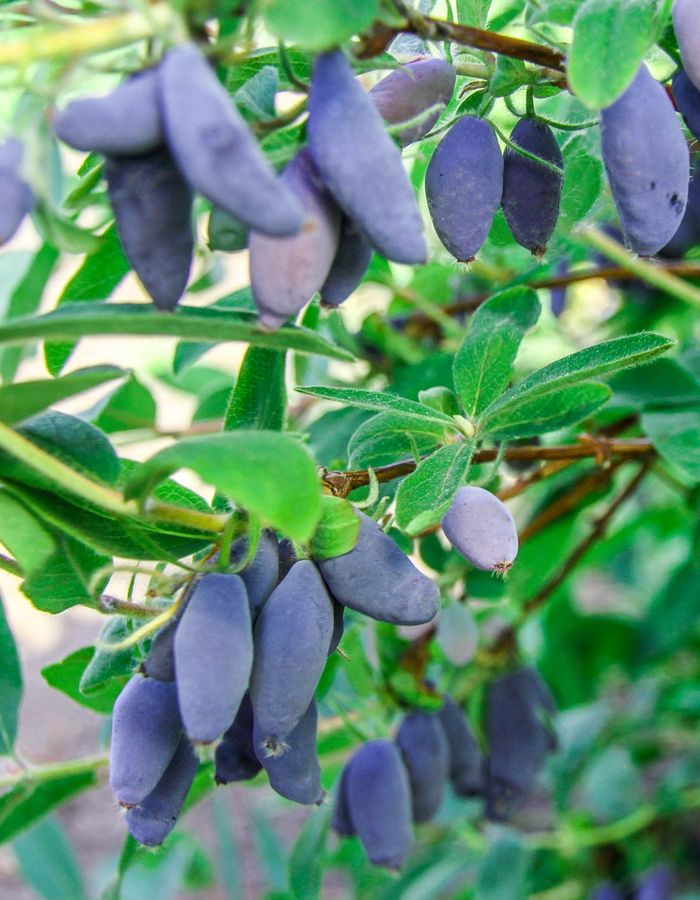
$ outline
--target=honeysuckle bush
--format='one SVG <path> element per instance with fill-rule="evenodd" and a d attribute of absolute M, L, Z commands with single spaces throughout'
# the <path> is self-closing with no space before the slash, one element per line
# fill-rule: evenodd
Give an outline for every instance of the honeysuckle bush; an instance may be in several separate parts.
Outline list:
<path fill-rule="evenodd" d="M 330 654 L 318 686 L 318 750 L 327 802 L 310 808 L 289 856 L 284 897 L 322 896 L 325 873 L 342 874 L 349 895 L 364 897 L 585 897 L 606 881 L 628 891 L 654 871 L 671 872 L 684 897 L 697 890 L 697 811 L 700 806 L 697 513 L 700 472 L 700 357 L 696 343 L 700 285 L 700 225 L 689 219 L 681 248 L 647 260 L 624 247 L 615 204 L 632 247 L 624 203 L 611 195 L 601 156 L 599 118 L 627 91 L 644 60 L 658 83 L 668 84 L 681 63 L 668 0 L 455 0 L 410 6 L 385 0 L 198 3 L 121 6 L 5 3 L 0 11 L 6 34 L 0 49 L 3 131 L 25 147 L 21 169 L 1 166 L 0 221 L 20 180 L 31 191 L 31 217 L 1 251 L 0 362 L 0 564 L 35 607 L 50 616 L 80 604 L 105 614 L 97 641 L 42 671 L 49 686 L 107 719 L 116 698 L 199 573 L 230 570 L 231 542 L 245 535 L 255 547 L 264 528 L 291 542 L 297 555 L 319 562 L 350 552 L 358 536 L 356 507 L 373 518 L 440 588 L 440 613 L 429 625 L 413 631 L 348 611 L 339 651 Z M 115 227 L 100 154 L 71 152 L 52 133 L 55 110 L 78 96 L 103 93 L 187 41 L 204 51 L 272 167 L 280 171 L 306 144 L 307 95 L 317 54 L 340 49 L 366 88 L 419 55 L 446 59 L 457 73 L 452 100 L 428 111 L 432 122 L 403 152 L 403 163 L 419 202 L 427 236 L 427 262 L 408 267 L 374 253 L 361 283 L 342 306 L 322 307 L 316 291 L 298 315 L 276 330 L 260 327 L 250 287 L 227 293 L 221 285 L 246 251 L 246 229 L 195 190 L 196 241 L 188 289 L 174 313 L 155 309 L 129 270 L 141 269 L 149 231 L 124 253 L 124 220 Z M 399 875 L 370 865 L 357 839 L 340 840 L 329 832 L 333 793 L 345 760 L 369 739 L 393 737 L 406 710 L 435 710 L 448 692 L 465 710 L 485 754 L 484 707 L 492 680 L 520 666 L 536 667 L 554 696 L 556 744 L 532 793 L 506 824 L 486 820 L 481 799 L 446 795 L 435 821 L 417 827 L 414 849 Z M 423 187 L 426 170 L 444 132 L 468 115 L 488 122 L 503 151 L 517 121 L 533 117 L 553 130 L 563 163 L 547 163 L 562 201 L 545 253 L 534 257 L 512 237 L 502 209 L 486 225 L 487 238 L 470 264 L 455 262 L 431 228 Z M 105 779 L 106 745 L 85 748 L 85 757 L 39 765 L 18 757 L 0 781 L 0 840 L 15 843 L 26 876 L 39 894 L 52 895 L 27 860 L 40 866 L 57 840 L 52 811 Z M 477 570 L 446 542 L 438 527 L 464 483 L 483 487 L 505 501 L 519 528 L 520 550 L 506 578 Z M 127 837 L 104 896 L 118 897 L 131 872 L 180 873 L 186 888 L 208 890 L 216 869 L 188 844 L 188 808 L 215 790 L 211 755 L 201 763 L 182 818 L 155 856 Z M 170 365 L 152 364 L 146 340 L 134 371 L 119 367 L 105 343 L 104 366 L 75 367 L 76 345 L 111 336 L 171 337 Z M 12 635 L 4 619 L 0 628 L 0 751 L 13 762 L 23 675 Z M 154 381 L 187 394 L 194 410 L 189 428 L 163 445 Z M 87 892 L 67 852 L 50 856 L 76 897 Z M 227 341 L 244 347 L 239 366 L 213 365 L 206 354 Z M 641 152 L 655 139 L 653 111 L 635 139 Z M 124 571 L 148 575 L 120 593 L 111 579 Z M 152 441 L 144 462 L 132 460 L 129 443 Z M 182 469 L 196 474 L 199 492 L 177 482 Z M 400 137 L 407 123 L 395 120 L 388 133 Z M 674 114 L 692 152 L 692 135 Z M 67 399 L 80 414 L 59 411 Z"/>

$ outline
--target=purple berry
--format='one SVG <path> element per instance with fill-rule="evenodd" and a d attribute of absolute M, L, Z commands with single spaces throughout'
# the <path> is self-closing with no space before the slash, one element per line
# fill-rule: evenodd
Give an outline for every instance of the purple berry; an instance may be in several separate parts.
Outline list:
<path fill-rule="evenodd" d="M 361 87 L 344 55 L 339 51 L 321 54 L 316 60 L 309 99 L 309 116 L 307 128 L 309 150 L 324 181 L 341 207 L 375 248 L 389 259 L 408 264 L 425 263 L 427 254 L 421 217 L 412 186 L 403 167 L 400 152 L 387 133 L 380 115 L 370 97 Z"/>
<path fill-rule="evenodd" d="M 487 121 L 466 115 L 452 126 L 440 142 L 431 159 L 426 172 L 425 185 L 428 208 L 439 238 L 451 254 L 459 261 L 468 262 L 474 258 L 485 241 L 501 201 L 503 186 L 503 158 L 493 129 Z"/>
<path fill-rule="evenodd" d="M 444 794 L 444 786 L 449 774 L 449 752 L 447 739 L 437 714 L 415 710 L 405 716 L 397 733 L 396 742 L 400 750 L 408 774 L 411 792 L 413 822 L 422 823 L 432 819 L 441 805 Z"/>
<path fill-rule="evenodd" d="M 450 508 L 442 520 L 442 527 L 446 537 L 456 550 L 478 569 L 502 573 L 507 572 L 518 552 L 518 538 L 515 523 L 506 506 L 491 492 L 477 486 L 463 486 L 456 492 Z"/>

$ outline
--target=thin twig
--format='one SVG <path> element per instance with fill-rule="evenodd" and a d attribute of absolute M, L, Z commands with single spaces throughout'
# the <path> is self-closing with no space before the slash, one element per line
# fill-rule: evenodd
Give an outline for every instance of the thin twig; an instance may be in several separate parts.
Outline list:
<path fill-rule="evenodd" d="M 503 458 L 507 461 L 536 461 L 575 460 L 587 458 L 610 459 L 614 457 L 633 458 L 643 458 L 655 455 L 655 449 L 647 438 L 612 439 L 602 436 L 582 435 L 575 444 L 546 447 L 535 445 L 514 446 L 507 449 Z M 346 497 L 353 491 L 369 484 L 369 471 L 365 469 L 341 471 L 327 470 L 322 472 L 322 479 L 329 492 L 335 496 Z M 373 469 L 378 482 L 385 483 L 409 474 L 417 468 L 415 459 L 407 459 Z M 481 449 L 472 458 L 475 464 L 495 461 L 498 455 L 498 449 Z"/>
<path fill-rule="evenodd" d="M 566 79 L 559 74 L 565 71 L 565 59 L 562 53 L 548 46 L 420 14 L 412 10 L 405 10 L 406 20 L 398 25 L 390 26 L 378 21 L 367 34 L 362 36 L 361 42 L 356 52 L 357 58 L 367 58 L 375 56 L 384 51 L 392 40 L 400 34 L 413 34 L 424 39 L 434 41 L 447 41 L 480 50 L 487 51 L 532 63 L 552 70 L 559 86 L 566 87 Z"/>

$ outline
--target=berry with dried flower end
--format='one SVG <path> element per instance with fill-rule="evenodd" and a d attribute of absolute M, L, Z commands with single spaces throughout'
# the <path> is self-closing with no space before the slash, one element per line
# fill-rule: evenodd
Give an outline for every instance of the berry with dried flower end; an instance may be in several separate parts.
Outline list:
<path fill-rule="evenodd" d="M 133 157 L 108 157 L 104 170 L 119 237 L 126 257 L 156 306 L 163 310 L 171 310 L 176 306 L 187 286 L 194 244 L 192 217 L 192 193 L 166 149 L 148 155 Z"/>
<path fill-rule="evenodd" d="M 105 155 L 143 155 L 157 150 L 163 144 L 163 136 L 159 106 L 157 69 L 153 68 L 144 70 L 128 78 L 106 96 L 81 98 L 70 102 L 66 107 L 55 114 L 53 121 L 54 133 L 65 143 L 78 150 L 99 153 Z"/>
<path fill-rule="evenodd" d="M 271 745 L 264 732 L 259 729 L 256 721 L 254 731 L 255 752 L 266 771 L 272 788 L 283 797 L 301 804 L 320 804 L 323 798 L 323 791 L 320 778 L 321 774 L 316 748 L 317 718 L 316 704 L 313 700 L 283 744 Z"/>
<path fill-rule="evenodd" d="M 400 152 L 387 133 L 383 121 L 370 97 L 362 88 L 341 51 L 320 54 L 315 63 L 309 100 L 309 115 L 307 130 L 309 150 L 324 181 L 340 206 L 377 250 L 389 259 L 408 264 L 424 263 L 427 255 L 422 220 L 413 189 L 404 169 Z"/>
<path fill-rule="evenodd" d="M 131 806 L 141 802 L 157 785 L 177 749 L 182 733 L 182 726 L 178 709 L 176 690 L 173 683 L 144 678 L 137 675 L 131 678 L 118 697 L 113 710 L 109 765 L 110 786 L 117 801 L 122 805 Z"/>
<path fill-rule="evenodd" d="M 140 804 L 127 810 L 125 819 L 128 830 L 134 839 L 144 846 L 153 847 L 160 845 L 172 830 L 175 825 L 195 776 L 198 766 L 198 760 L 188 740 L 183 738 L 167 768 L 156 786 Z"/>
<path fill-rule="evenodd" d="M 450 508 L 442 520 L 442 527 L 446 537 L 459 553 L 480 570 L 504 573 L 510 568 L 518 552 L 518 537 L 515 523 L 506 506 L 491 492 L 476 486 L 463 486 L 456 492 Z"/>
<path fill-rule="evenodd" d="M 191 740 L 200 743 L 209 743 L 221 737 L 233 722 L 247 688 L 252 667 L 253 649 L 251 618 L 245 585 L 239 576 L 212 573 L 204 576 L 198 581 L 176 630 L 174 646 L 175 671 L 179 705 L 185 729 Z"/>
<path fill-rule="evenodd" d="M 363 513 L 356 510 L 361 525 L 355 547 L 343 555 L 317 562 L 318 566 L 333 596 L 345 606 L 368 615 L 376 620 L 407 625 L 422 624 L 433 619 L 439 608 L 439 590 L 433 581 L 418 570 L 391 538 L 383 532 L 375 522 Z"/>
<path fill-rule="evenodd" d="M 516 241 L 537 256 L 543 255 L 558 220 L 564 172 L 559 173 L 522 155 L 508 146 L 504 154 L 502 207 L 506 221 Z M 547 125 L 534 120 L 523 118 L 517 123 L 510 136 L 511 142 L 534 156 L 559 168 L 563 169 L 563 157 L 552 131 Z"/>
<path fill-rule="evenodd" d="M 294 195 L 304 211 L 305 221 L 298 234 L 288 237 L 275 237 L 252 231 L 249 238 L 251 290 L 260 315 L 260 324 L 271 329 L 276 328 L 292 315 L 296 315 L 323 285 L 329 272 L 337 250 L 340 222 L 340 210 L 324 186 L 308 151 L 303 148 L 284 170 L 280 180 Z"/>
<path fill-rule="evenodd" d="M 449 751 L 446 737 L 438 716 L 432 712 L 414 711 L 405 716 L 397 733 L 396 742 L 400 750 L 408 774 L 411 791 L 412 813 L 414 822 L 423 823 L 433 818 L 440 806 L 444 795 L 444 786 L 449 773 Z"/>
<path fill-rule="evenodd" d="M 265 603 L 255 625 L 254 636 L 254 661 L 250 684 L 250 691 L 254 712 L 256 732 L 264 738 L 269 749 L 284 743 L 308 708 L 326 662 L 334 626 L 333 607 L 322 579 L 313 563 L 307 560 L 299 560 L 292 568 Z"/>
<path fill-rule="evenodd" d="M 492 126 L 485 120 L 466 115 L 454 124 L 440 142 L 431 159 L 426 172 L 425 185 L 428 208 L 439 238 L 450 253 L 459 261 L 468 262 L 474 258 L 485 241 L 501 201 L 503 186 L 503 158 Z"/>
<path fill-rule="evenodd" d="M 643 256 L 653 256 L 672 238 L 679 226 L 686 207 L 690 168 L 689 153 L 679 120 L 664 89 L 654 78 L 643 63 L 631 85 L 613 104 L 601 112 L 601 143 L 603 160 L 626 242 L 633 251 Z"/>
<path fill-rule="evenodd" d="M 413 845 L 413 833 L 411 811 L 411 796 L 408 776 L 398 748 L 392 742 L 385 740 L 371 740 L 357 750 L 350 761 L 346 795 L 352 823 L 370 861 L 374 864 L 397 870 L 402 868 Z"/>
<path fill-rule="evenodd" d="M 159 67 L 161 104 L 167 143 L 181 171 L 190 184 L 217 206 L 248 226 L 266 234 L 281 236 L 296 234 L 302 226 L 303 217 L 301 208 L 292 194 L 277 178 L 248 127 L 200 51 L 193 44 L 185 44 L 169 50 Z"/>

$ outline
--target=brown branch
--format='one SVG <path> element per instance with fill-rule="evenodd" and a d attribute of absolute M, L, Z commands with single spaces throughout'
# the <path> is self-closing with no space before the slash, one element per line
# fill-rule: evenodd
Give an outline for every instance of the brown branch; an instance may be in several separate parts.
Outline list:
<path fill-rule="evenodd" d="M 514 446 L 507 449 L 502 457 L 507 461 L 543 461 L 576 460 L 587 458 L 594 458 L 601 462 L 615 457 L 630 458 L 645 458 L 655 455 L 655 450 L 647 438 L 611 439 L 601 436 L 582 435 L 575 444 L 546 447 L 535 445 Z M 353 491 L 370 483 L 369 469 L 343 471 L 323 470 L 322 481 L 329 492 L 335 496 L 346 497 Z M 385 483 L 412 473 L 417 467 L 416 460 L 410 459 L 378 467 L 373 470 L 378 482 Z M 477 464 L 495 461 L 498 457 L 498 449 L 482 449 L 474 455 L 473 462 Z"/>
<path fill-rule="evenodd" d="M 460 24 L 405 10 L 406 21 L 398 25 L 392 26 L 379 22 L 375 23 L 370 32 L 363 36 L 356 52 L 357 58 L 370 58 L 383 52 L 394 38 L 401 34 L 413 34 L 426 40 L 437 41 L 447 41 L 480 50 L 487 51 L 532 63 L 560 73 L 565 71 L 565 58 L 562 53 L 548 46 Z M 566 78 L 559 77 L 556 82 L 562 87 L 566 87 Z"/>
<path fill-rule="evenodd" d="M 627 281 L 635 280 L 634 276 L 630 274 L 629 270 L 619 266 L 607 265 L 572 271 L 558 275 L 523 283 L 523 287 L 528 287 L 534 290 L 563 287 L 589 280 L 596 279 Z M 493 290 L 474 293 L 459 299 L 444 307 L 440 307 L 443 313 L 453 316 L 474 311 L 494 294 Z M 700 262 L 656 262 L 657 268 L 680 277 L 700 277 Z M 405 320 L 412 334 L 427 334 L 439 331 L 440 326 L 437 320 L 428 317 L 421 313 L 416 313 L 409 316 Z"/>
<path fill-rule="evenodd" d="M 135 617 L 154 617 L 165 611 L 161 608 L 149 607 L 118 598 L 111 595 L 103 594 L 99 599 L 98 604 L 99 611 L 109 614 L 119 613 L 125 615 Z"/>

